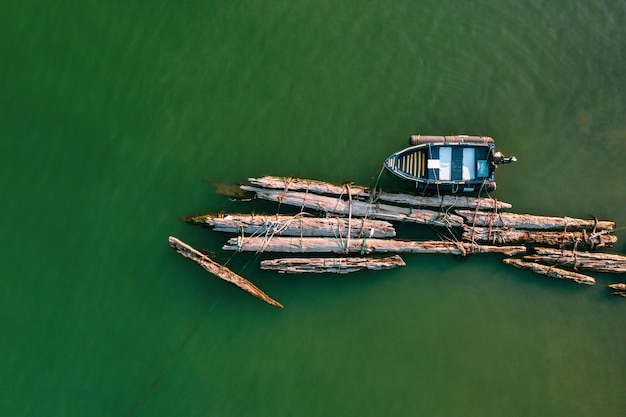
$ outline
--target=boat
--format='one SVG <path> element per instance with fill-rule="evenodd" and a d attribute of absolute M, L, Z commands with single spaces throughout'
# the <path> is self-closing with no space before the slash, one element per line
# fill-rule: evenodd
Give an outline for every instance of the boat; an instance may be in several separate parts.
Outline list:
<path fill-rule="evenodd" d="M 455 135 L 447 136 L 413 135 L 409 139 L 409 147 L 395 153 L 387 158 L 384 165 L 387 170 L 401 178 L 415 183 L 416 189 L 426 192 L 449 193 L 455 194 L 460 192 L 467 193 L 485 191 L 489 192 L 496 190 L 495 172 L 498 165 L 516 162 L 516 157 L 506 157 L 501 153 L 495 151 L 495 143 L 492 137 L 486 136 Z"/>

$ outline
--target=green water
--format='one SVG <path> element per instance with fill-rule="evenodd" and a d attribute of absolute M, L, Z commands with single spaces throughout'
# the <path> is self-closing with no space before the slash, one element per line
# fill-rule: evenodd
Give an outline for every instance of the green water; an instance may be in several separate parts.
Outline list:
<path fill-rule="evenodd" d="M 346 276 L 288 277 L 258 271 L 258 257 L 241 254 L 228 264 L 286 306 L 277 310 L 214 278 L 167 247 L 168 234 L 216 252 L 223 263 L 232 255 L 219 250 L 226 237 L 179 222 L 184 215 L 222 210 L 252 211 L 265 206 L 236 203 L 216 194 L 204 180 L 243 181 L 249 176 L 283 175 L 371 184 L 386 157 L 403 146 L 409 133 L 493 135 L 501 151 L 518 156 L 519 163 L 500 169 L 495 197 L 513 203 L 515 212 L 606 218 L 626 226 L 625 160 L 626 152 L 626 1 L 560 1 L 303 1 L 7 1 L 0 3 L 0 196 L 1 270 L 0 416 L 622 416 L 626 407 L 626 302 L 609 296 L 605 285 L 625 278 L 597 274 L 598 286 L 589 287 L 549 280 L 502 265 L 497 257 L 405 256 L 406 269 Z M 626 253 L 625 233 L 614 250 Z"/>

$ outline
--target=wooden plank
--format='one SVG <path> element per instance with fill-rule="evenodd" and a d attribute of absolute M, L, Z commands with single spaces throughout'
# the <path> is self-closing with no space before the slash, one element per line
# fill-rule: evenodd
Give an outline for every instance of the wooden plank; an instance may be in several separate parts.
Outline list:
<path fill-rule="evenodd" d="M 207 256 L 185 243 L 174 237 L 170 236 L 168 240 L 170 246 L 183 256 L 196 262 L 203 268 L 212 274 L 242 289 L 255 297 L 260 299 L 271 305 L 278 307 L 283 308 L 281 304 L 270 297 L 249 281 L 235 273 L 226 267 L 219 264 L 211 259 Z"/>
<path fill-rule="evenodd" d="M 580 270 L 585 270 L 598 272 L 617 273 L 626 273 L 626 256 L 618 254 L 562 250 L 549 248 L 536 248 L 534 255 L 525 256 L 524 259 L 535 262 L 547 263 L 547 264 L 563 266 Z"/>
<path fill-rule="evenodd" d="M 463 228 L 462 240 L 471 242 L 495 244 L 536 244 L 569 248 L 576 246 L 580 249 L 584 247 L 599 248 L 612 245 L 617 242 L 617 236 L 606 233 L 601 233 L 589 234 L 584 231 L 571 231 L 565 232 L 534 230 L 523 230 L 495 227 L 477 227 L 465 225 Z"/>
<path fill-rule="evenodd" d="M 261 270 L 275 271 L 281 273 L 295 274 L 306 273 L 330 273 L 345 274 L 365 270 L 382 270 L 405 266 L 406 264 L 399 255 L 394 255 L 389 257 L 351 257 L 329 258 L 312 257 L 310 258 L 283 258 L 267 260 L 263 260 L 260 264 Z"/>
<path fill-rule="evenodd" d="M 353 200 L 351 202 L 335 197 L 299 192 L 273 190 L 254 187 L 244 185 L 240 188 L 256 193 L 257 198 L 303 208 L 307 208 L 335 214 L 347 215 L 352 211 L 352 216 L 373 218 L 382 220 L 408 222 L 447 227 L 462 227 L 462 218 L 453 214 L 445 215 L 436 211 L 406 207 L 401 207 L 385 204 L 370 204 L 366 202 Z"/>
<path fill-rule="evenodd" d="M 468 210 L 456 210 L 457 214 L 463 217 L 466 223 L 476 226 L 490 227 L 502 227 L 518 229 L 541 230 L 562 230 L 567 231 L 587 229 L 590 230 L 613 230 L 616 224 L 611 221 L 605 221 L 587 220 L 568 217 L 560 217 L 542 216 L 527 214 L 520 214 L 504 212 L 495 213 L 483 212 Z"/>
<path fill-rule="evenodd" d="M 561 279 L 571 280 L 580 284 L 593 285 L 596 283 L 595 279 L 590 276 L 570 271 L 552 266 L 548 266 L 533 262 L 529 262 L 519 259 L 507 258 L 502 261 L 509 265 L 516 266 L 514 267 L 531 270 L 536 273 L 551 277 Z"/>
<path fill-rule="evenodd" d="M 498 246 L 476 245 L 462 242 L 426 241 L 416 241 L 385 239 L 354 239 L 350 241 L 332 238 L 312 237 L 297 238 L 293 237 L 275 237 L 271 238 L 255 237 L 238 237 L 230 239 L 221 249 L 239 251 L 296 253 L 358 253 L 365 255 L 383 253 L 396 253 L 451 254 L 463 256 L 474 253 L 486 253 L 490 252 L 501 253 L 511 256 L 526 253 L 526 246 Z"/>
<path fill-rule="evenodd" d="M 351 237 L 361 237 L 365 236 L 381 238 L 388 237 L 393 237 L 397 234 L 392 224 L 386 221 L 360 218 L 354 218 L 349 226 L 348 218 L 331 217 L 321 218 L 305 213 L 294 215 L 235 214 L 209 214 L 192 216 L 186 219 L 190 223 L 213 227 L 215 231 L 220 232 L 252 235 L 262 235 L 269 234 L 279 236 L 314 236 L 343 237 L 347 236 L 349 227 L 351 231 Z"/>

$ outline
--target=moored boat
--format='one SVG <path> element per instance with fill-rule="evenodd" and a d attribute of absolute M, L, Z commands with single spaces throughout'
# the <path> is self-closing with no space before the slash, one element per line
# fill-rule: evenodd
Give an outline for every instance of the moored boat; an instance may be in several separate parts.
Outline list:
<path fill-rule="evenodd" d="M 388 157 L 384 165 L 390 172 L 403 179 L 414 182 L 417 189 L 421 190 L 444 193 L 491 191 L 496 190 L 495 171 L 498 165 L 515 162 L 515 157 L 506 158 L 500 152 L 496 152 L 493 138 L 486 136 L 473 136 L 465 135 L 443 136 L 412 135 L 409 139 L 410 146 Z"/>

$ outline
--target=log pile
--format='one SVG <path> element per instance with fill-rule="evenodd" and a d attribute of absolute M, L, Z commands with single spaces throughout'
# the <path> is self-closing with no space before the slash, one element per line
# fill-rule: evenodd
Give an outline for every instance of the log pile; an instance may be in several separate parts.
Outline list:
<path fill-rule="evenodd" d="M 614 221 L 510 213 L 511 204 L 488 198 L 449 195 L 437 196 L 421 196 L 388 192 L 350 184 L 340 185 L 305 179 L 266 176 L 248 179 L 249 183 L 239 188 L 253 198 L 278 203 L 277 212 L 289 207 L 295 214 L 205 214 L 187 217 L 189 223 L 209 227 L 218 232 L 232 234 L 222 249 L 230 251 L 262 253 L 317 254 L 335 254 L 333 257 L 309 257 L 266 259 L 261 262 L 261 269 L 286 273 L 348 273 L 366 269 L 375 270 L 387 269 L 406 265 L 399 255 L 381 257 L 380 255 L 408 253 L 466 255 L 481 253 L 499 253 L 508 257 L 504 263 L 552 277 L 589 285 L 596 283 L 593 277 L 582 274 L 578 271 L 626 273 L 626 256 L 590 251 L 612 246 L 617 240 Z M 197 262 L 207 269 L 271 304 L 276 303 L 248 282 L 216 268 L 212 261 L 192 248 L 170 242 L 179 252 Z M 398 238 L 393 222 L 424 225 L 440 232 L 441 240 L 416 241 Z M 626 295 L 626 289 L 615 287 L 617 294 Z"/>

